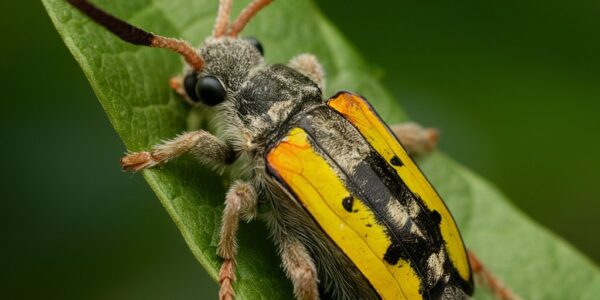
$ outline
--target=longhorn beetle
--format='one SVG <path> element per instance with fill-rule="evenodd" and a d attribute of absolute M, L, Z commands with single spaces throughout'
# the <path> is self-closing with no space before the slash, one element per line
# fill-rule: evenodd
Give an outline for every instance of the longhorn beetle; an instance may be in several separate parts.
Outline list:
<path fill-rule="evenodd" d="M 234 182 L 226 195 L 217 254 L 224 259 L 219 273 L 220 299 L 234 299 L 236 236 L 239 218 L 252 218 L 261 206 L 260 218 L 265 220 L 280 254 L 284 271 L 292 282 L 296 299 L 465 299 L 474 292 L 473 272 L 479 275 L 499 298 L 515 298 L 479 262 L 474 255 L 466 251 L 456 224 L 442 200 L 409 156 L 427 152 L 435 146 L 438 132 L 412 124 L 387 126 L 364 98 L 349 92 L 339 92 L 327 100 L 323 99 L 324 71 L 315 57 L 309 54 L 298 55 L 286 64 L 267 65 L 263 59 L 263 48 L 257 39 L 237 37 L 251 18 L 272 0 L 253 0 L 232 23 L 228 23 L 233 0 L 220 0 L 213 34 L 197 49 L 184 41 L 152 34 L 131 25 L 107 13 L 85 0 L 66 0 L 72 5 L 123 40 L 132 44 L 172 50 L 180 54 L 186 63 L 182 76 L 171 79 L 171 87 L 192 105 L 215 106 L 225 133 L 221 139 L 203 130 L 187 132 L 153 147 L 148 151 L 130 153 L 120 160 L 124 170 L 137 171 L 157 166 L 186 153 L 191 153 L 203 164 L 226 166 L 239 159 L 247 162 L 247 176 Z"/>

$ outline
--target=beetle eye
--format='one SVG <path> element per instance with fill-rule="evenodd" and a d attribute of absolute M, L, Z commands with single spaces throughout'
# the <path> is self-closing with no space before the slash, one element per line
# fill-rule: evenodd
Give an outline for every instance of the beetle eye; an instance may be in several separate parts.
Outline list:
<path fill-rule="evenodd" d="M 185 76 L 183 84 L 184 86 L 185 91 L 189 98 L 193 100 L 194 102 L 198 102 L 200 99 L 197 93 L 196 92 L 196 87 L 198 80 L 198 74 L 195 72 L 191 72 Z"/>
<path fill-rule="evenodd" d="M 219 104 L 225 100 L 226 92 L 222 84 L 216 77 L 212 76 L 206 76 L 198 79 L 195 89 L 195 93 L 201 101 L 205 104 L 209 106 L 213 106 Z"/>
<path fill-rule="evenodd" d="M 260 52 L 261 56 L 264 56 L 264 49 L 262 45 L 256 38 L 252 37 L 248 37 L 244 39 L 249 42 L 252 45 Z"/>

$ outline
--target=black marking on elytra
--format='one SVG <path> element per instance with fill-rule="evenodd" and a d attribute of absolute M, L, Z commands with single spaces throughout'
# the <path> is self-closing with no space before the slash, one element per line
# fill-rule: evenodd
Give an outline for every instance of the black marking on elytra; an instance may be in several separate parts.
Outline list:
<path fill-rule="evenodd" d="M 369 223 L 370 224 L 366 224 L 366 227 L 372 227 L 373 225 Z"/>
<path fill-rule="evenodd" d="M 399 177 L 394 169 L 377 153 L 373 152 L 367 159 L 364 165 L 359 163 L 358 169 L 368 166 L 377 173 L 377 176 L 384 185 L 384 188 L 379 187 L 380 192 L 386 190 L 393 195 L 392 199 L 399 201 L 402 206 L 409 207 L 416 202 L 420 208 L 416 217 L 404 224 L 391 224 L 388 228 L 387 233 L 391 238 L 391 243 L 384 256 L 384 260 L 391 264 L 397 264 L 400 259 L 407 261 L 422 279 L 422 287 L 424 291 L 425 298 L 437 299 L 442 296 L 446 287 L 450 285 L 456 286 L 467 292 L 469 291 L 468 285 L 459 275 L 449 259 L 444 260 L 444 273 L 451 275 L 448 282 L 441 280 L 430 280 L 426 278 L 433 278 L 433 271 L 427 262 L 428 258 L 442 249 L 445 245 L 439 225 L 441 218 L 439 212 L 433 212 L 427 209 L 421 198 L 410 190 Z M 371 208 L 385 217 L 388 211 L 386 207 L 390 200 L 389 195 L 384 200 L 375 201 L 369 196 Z M 367 190 L 375 183 L 365 181 L 366 195 L 378 195 Z M 425 238 L 410 232 L 411 226 L 416 226 L 421 232 Z M 358 178 L 362 178 L 357 171 L 354 175 Z"/>
<path fill-rule="evenodd" d="M 154 35 L 117 18 L 105 12 L 89 2 L 84 0 L 67 0 L 68 2 L 88 16 L 93 20 L 123 40 L 135 45 L 150 46 L 154 38 Z"/>
<path fill-rule="evenodd" d="M 349 197 L 345 197 L 342 201 L 342 205 L 346 211 L 351 212 L 353 207 L 354 199 L 352 196 L 347 196 Z"/>
<path fill-rule="evenodd" d="M 439 212 L 435 210 L 432 210 L 430 213 L 430 215 L 432 222 L 438 226 L 440 225 L 442 217 L 441 216 Z"/>
<path fill-rule="evenodd" d="M 404 249 L 402 249 L 402 246 L 396 243 L 389 246 L 386 251 L 383 258 L 385 261 L 391 265 L 396 265 L 400 259 L 403 255 Z"/>
<path fill-rule="evenodd" d="M 403 163 L 398 156 L 394 155 L 396 156 L 394 156 L 390 159 L 390 163 L 395 166 L 403 166 Z"/>
<path fill-rule="evenodd" d="M 396 265 L 400 259 L 407 261 L 421 279 L 424 298 L 435 299 L 441 298 L 447 286 L 456 286 L 468 292 L 464 281 L 458 274 L 448 257 L 442 267 L 445 274 L 451 274 L 448 283 L 444 280 L 434 280 L 433 269 L 428 263 L 428 258 L 434 253 L 438 252 L 446 246 L 441 234 L 441 230 L 439 226 L 441 218 L 439 212 L 431 212 L 420 198 L 407 187 L 390 164 L 378 153 L 374 149 L 363 161 L 358 163 L 349 178 L 348 186 L 354 188 L 353 192 L 359 201 L 363 202 L 374 214 L 378 222 L 386 229 L 386 233 L 392 242 L 388 248 L 383 258 L 389 264 Z M 393 223 L 388 206 L 391 201 L 399 201 L 400 205 L 406 208 L 413 206 L 415 201 L 419 209 L 415 218 L 410 218 L 403 224 Z M 410 230 L 414 227 L 418 228 L 423 237 Z"/>

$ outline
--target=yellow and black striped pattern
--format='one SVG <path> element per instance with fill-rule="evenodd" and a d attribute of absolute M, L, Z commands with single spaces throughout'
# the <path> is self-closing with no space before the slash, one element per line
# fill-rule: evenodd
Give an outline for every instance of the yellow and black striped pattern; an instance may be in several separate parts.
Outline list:
<path fill-rule="evenodd" d="M 365 99 L 350 93 L 340 93 L 327 102 L 330 107 L 339 112 L 359 130 L 377 152 L 394 168 L 400 177 L 412 192 L 420 196 L 423 202 L 431 210 L 437 211 L 441 216 L 440 228 L 450 259 L 460 275 L 466 281 L 471 281 L 471 272 L 466 252 L 458 229 L 451 214 L 437 193 L 385 124 L 380 119 Z M 402 163 L 391 163 L 397 159 Z"/>
<path fill-rule="evenodd" d="M 389 266 L 382 259 L 391 242 L 382 226 L 366 226 L 378 223 L 372 211 L 354 198 L 335 172 L 320 154 L 314 150 L 305 131 L 299 128 L 294 128 L 280 144 L 269 152 L 267 159 L 271 167 L 276 170 L 279 176 L 293 192 L 301 203 L 314 218 L 325 232 L 356 265 L 363 275 L 367 278 L 383 299 L 420 299 L 420 279 L 406 261 L 401 262 L 401 267 Z M 347 205 L 340 205 L 340 199 L 345 199 Z"/>

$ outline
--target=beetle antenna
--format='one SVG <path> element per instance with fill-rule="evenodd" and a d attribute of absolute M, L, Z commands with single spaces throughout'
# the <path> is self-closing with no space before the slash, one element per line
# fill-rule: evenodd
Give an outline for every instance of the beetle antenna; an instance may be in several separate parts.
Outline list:
<path fill-rule="evenodd" d="M 188 43 L 182 40 L 160 36 L 145 31 L 107 13 L 86 0 L 66 0 L 72 5 L 93 20 L 123 40 L 135 45 L 146 46 L 157 48 L 165 48 L 176 52 L 183 56 L 186 62 L 196 71 L 200 71 L 205 63 L 196 50 Z"/>
<path fill-rule="evenodd" d="M 214 37 L 217 38 L 225 35 L 229 25 L 229 21 L 233 0 L 219 0 L 219 4 L 218 13 L 215 23 L 213 34 Z"/>
<path fill-rule="evenodd" d="M 253 0 L 239 15 L 235 21 L 232 25 L 229 31 L 229 36 L 235 37 L 241 32 L 248 23 L 253 16 L 257 14 L 260 10 L 272 2 L 274 0 Z"/>

